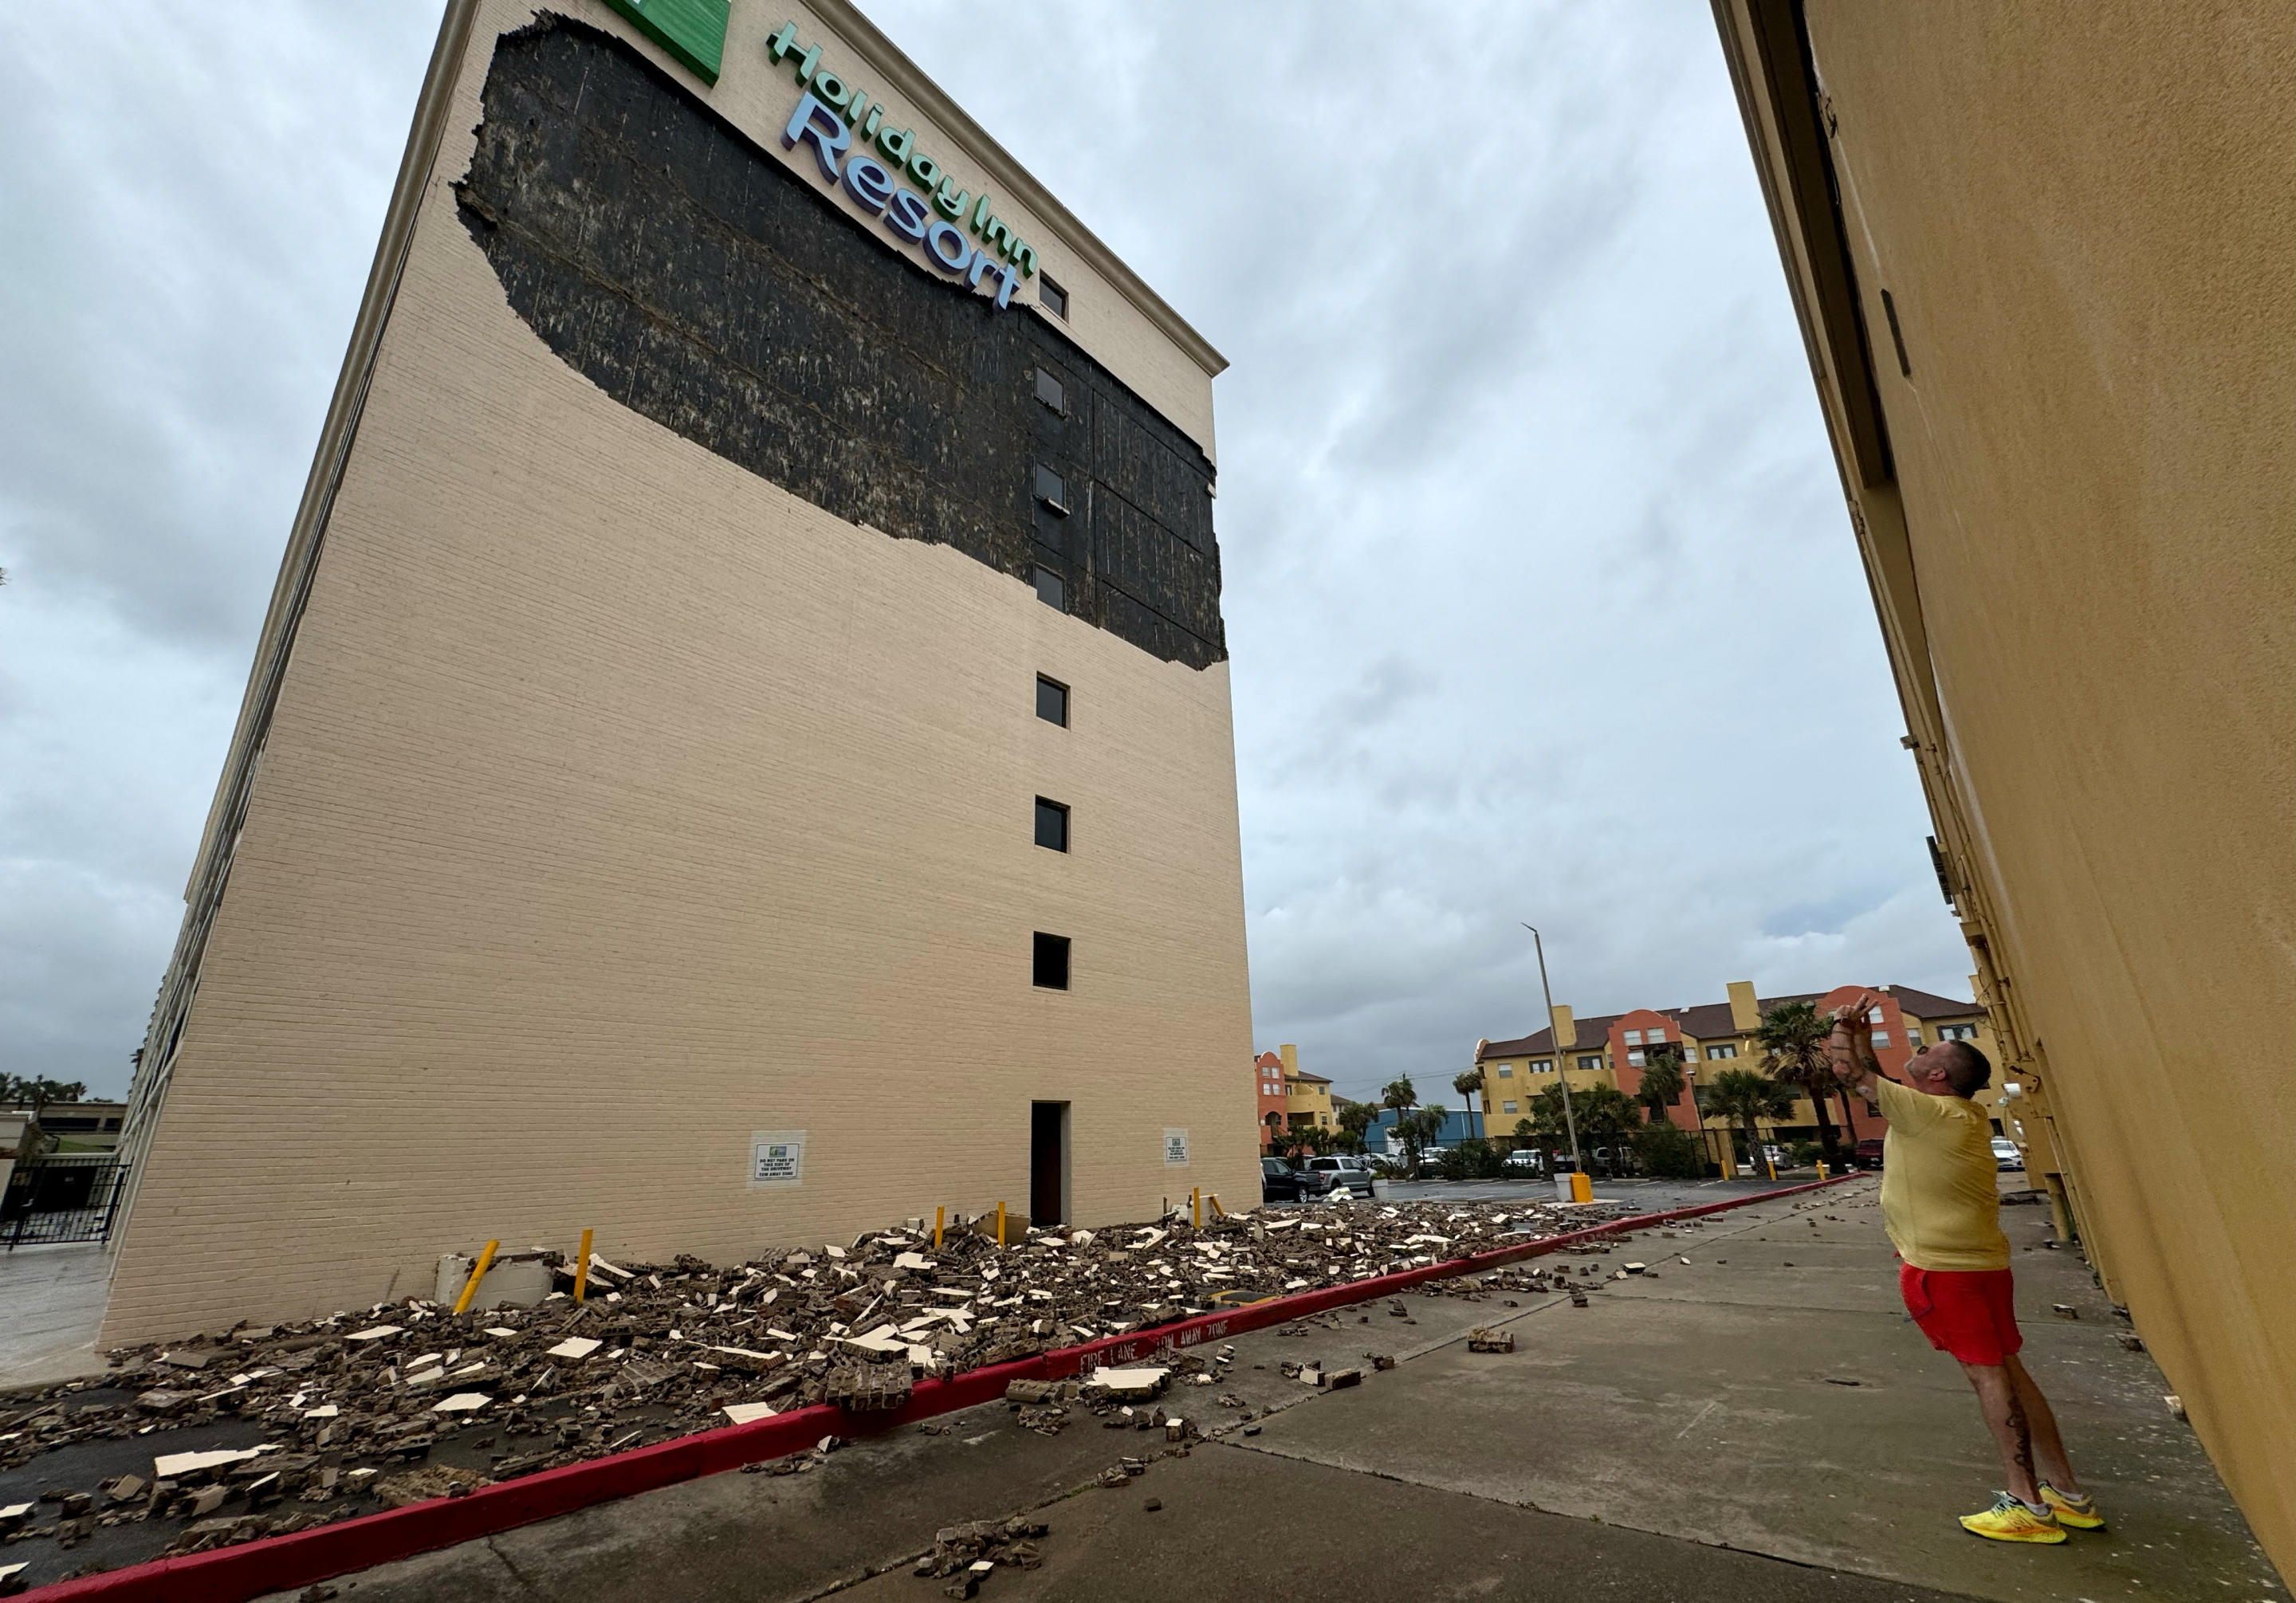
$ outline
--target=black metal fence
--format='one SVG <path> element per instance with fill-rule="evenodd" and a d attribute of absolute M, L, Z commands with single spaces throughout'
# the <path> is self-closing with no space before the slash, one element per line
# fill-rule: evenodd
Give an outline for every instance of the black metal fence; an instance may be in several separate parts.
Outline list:
<path fill-rule="evenodd" d="M 106 1240 L 124 1188 L 125 1161 L 109 1153 L 53 1155 L 19 1165 L 12 1174 L 4 1197 L 0 1197 L 0 1246 L 11 1250 L 20 1245 Z"/>

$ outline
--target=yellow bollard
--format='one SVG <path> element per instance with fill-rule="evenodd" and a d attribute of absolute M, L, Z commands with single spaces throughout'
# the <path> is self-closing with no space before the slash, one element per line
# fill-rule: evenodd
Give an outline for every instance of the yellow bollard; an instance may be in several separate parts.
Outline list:
<path fill-rule="evenodd" d="M 1824 1181 L 1829 1178 L 1827 1167 L 1824 1160 L 1819 1160 L 1816 1165 L 1819 1181 Z"/>
<path fill-rule="evenodd" d="M 1576 1203 L 1591 1203 L 1593 1199 L 1591 1177 L 1582 1171 L 1574 1171 L 1570 1177 L 1572 1200 Z"/>
<path fill-rule="evenodd" d="M 1192 1206 L 1192 1227 L 1198 1230 L 1201 1229 L 1201 1192 L 1200 1188 L 1192 1188 L 1191 1200 Z"/>
<path fill-rule="evenodd" d="M 997 1206 L 996 1231 L 996 1245 L 1001 1248 L 1005 1245 L 1006 1227 L 1006 1204 L 1000 1200 Z"/>
<path fill-rule="evenodd" d="M 499 1239 L 493 1239 L 486 1244 L 452 1312 L 457 1315 L 464 1313 L 473 1299 L 499 1246 Z"/>
<path fill-rule="evenodd" d="M 933 1238 L 933 1245 L 936 1251 L 941 1249 L 945 1218 L 945 1206 L 936 1208 Z"/>
<path fill-rule="evenodd" d="M 586 1228 L 581 1232 L 580 1244 L 574 1280 L 573 1298 L 578 1304 L 585 1300 L 591 1257 L 594 1232 L 591 1228 Z"/>
<path fill-rule="evenodd" d="M 1227 1217 L 1226 1212 L 1216 1194 L 1208 1194 L 1208 1198 L 1214 1211 L 1216 1218 Z"/>

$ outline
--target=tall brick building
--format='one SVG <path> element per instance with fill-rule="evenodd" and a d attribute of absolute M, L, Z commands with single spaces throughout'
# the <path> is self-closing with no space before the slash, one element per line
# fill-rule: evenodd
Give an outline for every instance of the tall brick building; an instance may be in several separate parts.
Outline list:
<path fill-rule="evenodd" d="M 448 7 L 349 352 L 286 552 L 132 1097 L 133 1198 L 119 1248 L 107 1343 L 361 1305 L 428 1288 L 438 1255 L 491 1239 L 567 1246 L 591 1226 L 603 1252 L 743 1257 L 946 1206 L 1094 1222 L 1138 1216 L 1193 1186 L 1250 1195 L 1251 1108 L 1232 1069 L 1250 1042 L 1229 699 L 1213 511 L 1212 348 L 850 6 L 455 0 Z"/>

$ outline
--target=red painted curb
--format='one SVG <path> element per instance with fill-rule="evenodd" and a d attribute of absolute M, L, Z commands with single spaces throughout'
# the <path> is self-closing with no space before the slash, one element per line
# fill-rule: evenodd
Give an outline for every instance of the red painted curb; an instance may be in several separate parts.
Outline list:
<path fill-rule="evenodd" d="M 1390 1274 L 1268 1300 L 1128 1336 L 1111 1337 L 942 1379 L 920 1380 L 904 1408 L 879 1414 L 850 1415 L 839 1407 L 822 1405 L 540 1472 L 472 1492 L 208 1552 L 164 1558 L 34 1590 L 22 1595 L 48 1603 L 232 1603 L 311 1583 L 619 1499 L 803 1451 L 825 1436 L 870 1434 L 996 1399 L 1014 1379 L 1068 1378 L 1106 1362 L 1125 1363 L 1164 1350 L 1185 1348 L 1404 1290 L 1435 1279 L 1480 1272 L 1603 1237 L 1815 1190 L 1857 1177 L 1854 1174 L 1706 1205 L 1642 1215 Z"/>

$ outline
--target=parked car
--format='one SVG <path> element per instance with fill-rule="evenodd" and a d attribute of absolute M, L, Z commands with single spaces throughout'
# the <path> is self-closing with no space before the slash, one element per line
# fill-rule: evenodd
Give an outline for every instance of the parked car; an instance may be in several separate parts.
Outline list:
<path fill-rule="evenodd" d="M 1502 1170 L 1510 1176 L 1543 1175 L 1547 1172 L 1546 1157 L 1544 1152 L 1531 1149 L 1518 1149 L 1507 1154 L 1502 1164 Z"/>
<path fill-rule="evenodd" d="M 1869 1170 L 1880 1170 L 1882 1166 L 1884 1141 L 1877 1138 L 1859 1140 L 1853 1151 L 1851 1162 L 1856 1168 Z"/>
<path fill-rule="evenodd" d="M 1309 1159 L 1307 1165 L 1309 1172 L 1328 1176 L 1326 1195 L 1343 1191 L 1367 1198 L 1374 1195 L 1372 1172 L 1359 1157 L 1343 1156 L 1316 1156 Z"/>
<path fill-rule="evenodd" d="M 1991 1150 L 1996 1159 L 1997 1172 L 2021 1171 L 2025 1166 L 2025 1160 L 2022 1154 L 2013 1141 L 2004 1136 L 1997 1135 L 1990 1139 Z"/>
<path fill-rule="evenodd" d="M 1400 1155 L 1389 1153 L 1373 1153 L 1365 1155 L 1363 1160 L 1374 1175 L 1382 1177 L 1395 1177 L 1405 1173 L 1406 1165 Z"/>
<path fill-rule="evenodd" d="M 1318 1199 L 1326 1195 L 1332 1187 L 1329 1176 L 1309 1170 L 1296 1168 L 1282 1158 L 1262 1157 L 1262 1203 L 1283 1201 L 1304 1201 Z"/>

